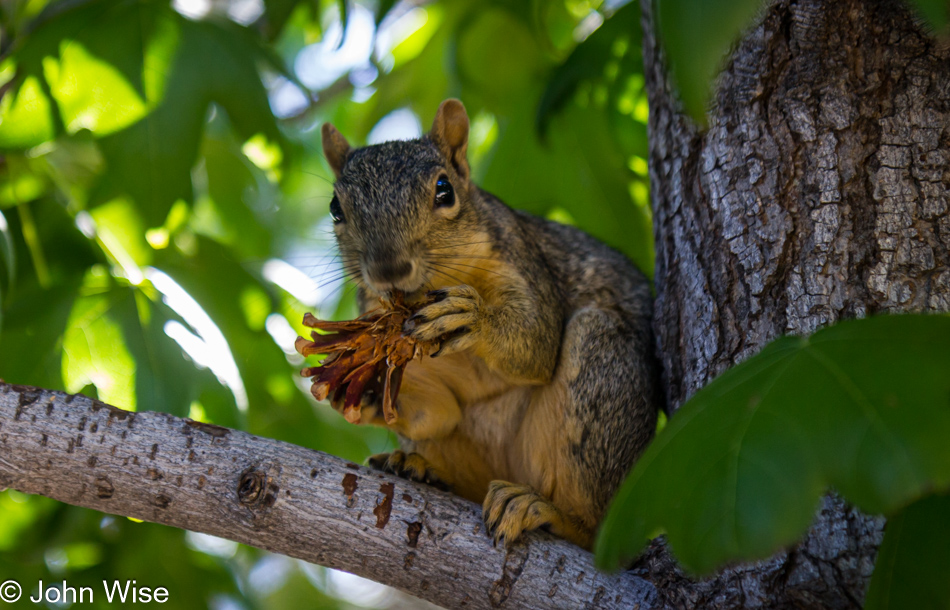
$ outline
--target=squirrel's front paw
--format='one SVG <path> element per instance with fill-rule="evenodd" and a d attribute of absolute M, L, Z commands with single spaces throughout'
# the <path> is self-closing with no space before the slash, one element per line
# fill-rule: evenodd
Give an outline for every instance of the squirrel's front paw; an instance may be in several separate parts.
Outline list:
<path fill-rule="evenodd" d="M 550 501 L 528 486 L 497 480 L 490 483 L 488 492 L 483 502 L 483 518 L 489 534 L 493 537 L 495 544 L 502 541 L 507 545 L 514 543 L 524 532 L 544 527 L 556 535 L 567 539 L 582 547 L 589 546 L 589 535 L 565 517 L 561 511 Z"/>
<path fill-rule="evenodd" d="M 371 456 L 367 460 L 369 465 L 373 467 L 409 480 L 425 483 L 440 490 L 448 491 L 449 487 L 441 475 L 427 460 L 417 453 L 406 453 L 400 449 L 390 453 L 382 453 Z"/>
<path fill-rule="evenodd" d="M 404 325 L 404 331 L 416 339 L 423 341 L 432 341 L 444 338 L 439 350 L 431 355 L 435 357 L 464 350 L 474 345 L 476 332 L 480 332 L 483 314 L 483 305 L 481 297 L 475 289 L 466 285 L 462 285 L 430 291 L 427 295 L 437 300 L 433 303 L 424 307 L 408 319 Z"/>

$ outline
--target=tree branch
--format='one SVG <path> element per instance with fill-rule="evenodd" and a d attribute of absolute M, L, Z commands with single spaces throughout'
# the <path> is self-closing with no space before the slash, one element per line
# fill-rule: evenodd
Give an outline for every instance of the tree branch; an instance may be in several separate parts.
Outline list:
<path fill-rule="evenodd" d="M 590 553 L 545 533 L 533 533 L 511 549 L 494 548 L 483 530 L 480 507 L 464 499 L 322 453 L 238 431 L 155 412 L 131 413 L 79 395 L 0 383 L 0 490 L 7 487 L 88 508 L 210 534 L 366 577 L 447 607 L 486 608 L 652 608 L 657 593 L 653 585 L 632 574 L 607 575 L 594 570 Z"/>

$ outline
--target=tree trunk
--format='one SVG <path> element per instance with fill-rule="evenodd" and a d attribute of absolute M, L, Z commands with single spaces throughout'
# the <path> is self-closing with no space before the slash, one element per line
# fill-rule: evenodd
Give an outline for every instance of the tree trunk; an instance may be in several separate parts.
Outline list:
<path fill-rule="evenodd" d="M 784 333 L 805 334 L 837 320 L 883 312 L 950 310 L 950 53 L 925 34 L 902 0 L 780 0 L 773 3 L 760 23 L 745 35 L 720 78 L 707 132 L 702 132 L 680 111 L 655 32 L 655 8 L 644 0 L 644 58 L 650 105 L 650 168 L 657 252 L 656 285 L 658 294 L 655 325 L 671 411 L 724 370 L 761 349 L 770 340 Z M 830 497 L 801 547 L 754 566 L 729 570 L 709 581 L 675 589 L 667 604 L 691 607 L 860 607 L 883 531 L 883 519 L 863 517 Z M 663 587 L 658 575 L 670 561 L 662 545 L 656 544 L 640 564 L 639 572 Z"/>

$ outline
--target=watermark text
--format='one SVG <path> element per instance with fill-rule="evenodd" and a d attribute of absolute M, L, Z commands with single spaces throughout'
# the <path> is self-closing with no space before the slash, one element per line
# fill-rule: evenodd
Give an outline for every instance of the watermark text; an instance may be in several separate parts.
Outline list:
<path fill-rule="evenodd" d="M 47 603 L 88 604 L 94 603 L 97 597 L 109 603 L 136 604 L 166 603 L 169 599 L 169 591 L 164 587 L 154 587 L 141 586 L 134 580 L 103 580 L 101 589 L 88 586 L 75 587 L 68 585 L 65 580 L 58 583 L 49 583 L 39 580 L 34 592 L 26 598 L 34 604 Z M 23 595 L 22 587 L 17 581 L 8 580 L 0 584 L 0 602 L 12 604 L 20 600 Z"/>

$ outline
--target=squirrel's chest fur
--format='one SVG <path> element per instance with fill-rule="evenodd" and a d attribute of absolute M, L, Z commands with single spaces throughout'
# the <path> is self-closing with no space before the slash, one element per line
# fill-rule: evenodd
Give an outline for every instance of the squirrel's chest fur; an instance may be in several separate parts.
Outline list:
<path fill-rule="evenodd" d="M 567 387 L 557 382 L 543 386 L 513 383 L 494 372 L 478 357 L 468 354 L 458 354 L 439 359 L 413 362 L 406 370 L 402 395 L 407 401 L 422 388 L 443 387 L 461 412 L 455 425 L 436 438 L 408 442 L 410 447 L 449 475 L 456 493 L 477 502 L 484 498 L 489 482 L 501 479 L 527 484 L 550 496 L 555 492 L 557 457 L 563 443 L 565 402 L 570 399 Z"/>

